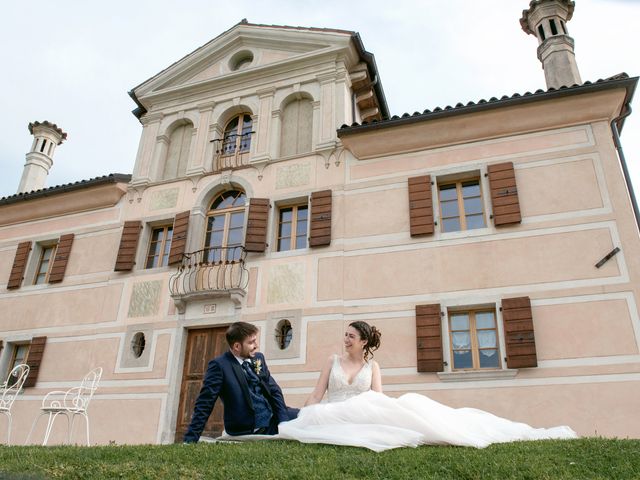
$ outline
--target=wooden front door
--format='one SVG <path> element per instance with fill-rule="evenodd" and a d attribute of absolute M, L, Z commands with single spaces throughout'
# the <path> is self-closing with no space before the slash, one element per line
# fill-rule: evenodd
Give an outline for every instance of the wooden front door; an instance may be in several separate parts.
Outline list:
<path fill-rule="evenodd" d="M 179 407 L 177 419 L 175 442 L 179 443 L 183 441 L 183 437 L 187 430 L 190 423 L 196 400 L 202 386 L 202 382 L 210 360 L 226 351 L 228 347 L 225 336 L 227 327 L 213 328 L 192 330 L 188 330 L 187 345 L 180 394 Z M 223 422 L 223 408 L 221 400 L 217 402 L 201 435 L 209 437 L 216 437 L 220 435 L 224 427 Z"/>

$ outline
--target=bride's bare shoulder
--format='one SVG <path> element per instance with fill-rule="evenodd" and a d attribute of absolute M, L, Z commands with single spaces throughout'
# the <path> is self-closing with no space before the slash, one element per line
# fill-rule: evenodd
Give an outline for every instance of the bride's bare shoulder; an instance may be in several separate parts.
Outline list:
<path fill-rule="evenodd" d="M 331 354 L 327 359 L 324 364 L 325 368 L 327 366 L 331 367 L 332 366 L 334 362 L 336 357 L 339 357 L 339 355 L 335 354 Z"/>

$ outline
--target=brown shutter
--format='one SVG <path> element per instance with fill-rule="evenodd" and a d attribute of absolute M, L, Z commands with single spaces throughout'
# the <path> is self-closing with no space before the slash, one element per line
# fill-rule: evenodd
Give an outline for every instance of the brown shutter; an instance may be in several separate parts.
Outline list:
<path fill-rule="evenodd" d="M 438 372 L 443 371 L 443 353 L 441 327 L 441 313 L 440 304 L 432 304 L 428 305 L 416 305 L 416 326 L 417 348 L 417 368 L 418 372 Z"/>
<path fill-rule="evenodd" d="M 57 246 L 55 255 L 49 276 L 49 283 L 57 283 L 62 281 L 63 279 L 74 238 L 74 234 L 61 235 Z"/>
<path fill-rule="evenodd" d="M 12 268 L 7 286 L 7 289 L 15 289 L 20 287 L 24 278 L 24 274 L 26 267 L 29 254 L 32 244 L 30 240 L 26 242 L 23 242 L 18 245 Z"/>
<path fill-rule="evenodd" d="M 189 210 L 176 215 L 174 219 L 172 240 L 169 257 L 168 264 L 171 265 L 181 262 L 184 252 L 185 254 L 190 212 Z"/>
<path fill-rule="evenodd" d="M 325 190 L 312 193 L 310 201 L 311 205 L 309 246 L 313 247 L 330 245 L 331 239 L 331 226 L 332 204 L 332 190 Z"/>
<path fill-rule="evenodd" d="M 40 337 L 33 337 L 31 343 L 27 357 L 26 363 L 30 368 L 29 374 L 24 384 L 24 387 L 34 387 L 36 383 L 47 337 L 45 335 Z"/>
<path fill-rule="evenodd" d="M 247 252 L 265 252 L 267 244 L 267 228 L 269 209 L 269 199 L 257 198 L 251 198 L 249 202 L 247 228 L 245 236 L 245 248 Z"/>
<path fill-rule="evenodd" d="M 537 362 L 531 304 L 529 297 L 517 297 L 519 298 L 502 299 L 502 312 L 505 334 L 507 366 L 511 368 L 537 367 Z"/>
<path fill-rule="evenodd" d="M 124 225 L 115 266 L 114 271 L 128 271 L 132 270 L 135 263 L 135 258 L 142 225 L 141 221 L 126 221 Z"/>
<path fill-rule="evenodd" d="M 433 208 L 431 186 L 431 175 L 413 177 L 408 179 L 409 202 L 410 226 L 410 232 L 411 236 L 416 236 L 430 234 L 434 234 L 434 225 Z"/>
<path fill-rule="evenodd" d="M 499 164 L 488 166 L 488 174 L 490 186 L 493 211 L 493 218 L 495 226 L 514 224 L 519 224 L 521 221 L 521 215 L 516 182 L 514 169 L 512 161 Z"/>

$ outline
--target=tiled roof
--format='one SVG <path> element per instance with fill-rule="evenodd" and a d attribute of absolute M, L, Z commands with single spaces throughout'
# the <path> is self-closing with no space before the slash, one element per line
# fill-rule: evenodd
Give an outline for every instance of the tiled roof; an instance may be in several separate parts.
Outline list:
<path fill-rule="evenodd" d="M 564 86 L 557 89 L 553 88 L 546 90 L 539 89 L 534 92 L 527 92 L 523 94 L 515 93 L 510 96 L 506 95 L 499 98 L 482 99 L 476 102 L 458 103 L 454 106 L 437 107 L 432 110 L 427 109 L 422 112 L 406 113 L 400 116 L 395 115 L 385 120 L 359 123 L 355 122 L 350 125 L 343 124 L 338 131 L 338 137 L 370 129 L 383 128 L 422 121 L 429 119 L 467 113 L 488 109 L 509 106 L 515 104 L 541 100 L 582 93 L 595 89 L 610 88 L 617 86 L 624 86 L 630 89 L 625 100 L 625 109 L 631 99 L 638 77 L 631 78 L 625 73 L 621 73 L 605 79 L 600 79 L 594 82 L 587 81 L 580 85 Z"/>
<path fill-rule="evenodd" d="M 5 197 L 0 198 L 0 206 L 14 203 L 53 195 L 82 189 L 104 184 L 113 183 L 128 183 L 131 179 L 131 175 L 125 174 L 114 173 L 108 175 L 92 178 L 87 180 L 83 180 L 24 193 L 20 193 Z"/>

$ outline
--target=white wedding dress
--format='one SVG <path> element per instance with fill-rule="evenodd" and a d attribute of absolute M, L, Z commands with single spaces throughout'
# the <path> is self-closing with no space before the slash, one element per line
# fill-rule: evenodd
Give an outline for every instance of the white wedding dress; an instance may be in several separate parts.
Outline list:
<path fill-rule="evenodd" d="M 410 393 L 394 398 L 370 390 L 372 374 L 371 363 L 366 363 L 350 383 L 336 354 L 331 370 L 328 387 L 328 402 L 302 408 L 297 419 L 280 424 L 278 437 L 308 443 L 322 443 L 363 447 L 378 451 L 407 446 L 415 447 L 422 444 L 435 444 L 467 446 L 482 448 L 494 443 L 508 442 L 520 440 L 559 439 L 577 438 L 577 434 L 569 427 L 563 426 L 546 429 L 532 427 L 526 424 L 514 422 L 477 409 L 469 408 L 452 408 L 434 401 L 423 395 Z"/>

